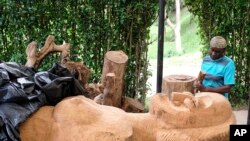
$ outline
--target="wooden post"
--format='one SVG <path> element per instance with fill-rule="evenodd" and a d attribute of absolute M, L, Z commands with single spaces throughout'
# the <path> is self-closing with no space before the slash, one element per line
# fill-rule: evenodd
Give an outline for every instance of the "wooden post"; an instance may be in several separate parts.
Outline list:
<path fill-rule="evenodd" d="M 167 94 L 170 99 L 172 98 L 172 97 L 171 93 L 174 92 L 182 92 L 186 91 L 189 92 L 194 93 L 194 91 L 193 84 L 196 79 L 196 78 L 192 76 L 182 75 L 170 75 L 165 77 L 164 77 L 162 85 L 162 93 L 163 93 Z"/>
<path fill-rule="evenodd" d="M 113 106 L 121 108 L 121 100 L 123 95 L 124 85 L 124 79 L 125 69 L 128 58 L 128 56 L 122 51 L 108 51 L 105 55 L 103 67 L 101 81 L 102 85 L 105 85 L 106 79 L 106 75 L 109 73 L 114 73 L 115 77 L 114 91 L 113 94 L 114 94 L 112 99 L 113 101 Z"/>
<path fill-rule="evenodd" d="M 115 74 L 113 73 L 108 73 L 107 72 L 106 77 L 103 93 L 103 100 L 102 104 L 105 105 L 113 106 L 114 104 L 119 103 L 121 102 L 118 101 L 117 103 L 116 100 L 118 100 L 120 99 L 115 96 L 118 96 L 114 94 L 116 93 L 114 93 L 116 84 L 115 81 Z"/>

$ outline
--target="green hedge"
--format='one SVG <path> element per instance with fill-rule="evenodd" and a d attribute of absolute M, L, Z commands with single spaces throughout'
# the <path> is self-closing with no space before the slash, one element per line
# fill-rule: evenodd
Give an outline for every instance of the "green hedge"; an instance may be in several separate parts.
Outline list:
<path fill-rule="evenodd" d="M 206 55 L 209 47 L 209 42 L 212 37 L 216 35 L 221 35 L 225 37 L 228 42 L 228 45 L 226 55 L 230 56 L 235 62 L 236 66 L 236 84 L 230 96 L 230 100 L 233 105 L 238 105 L 247 104 L 247 97 L 250 93 L 250 25 L 250 15 L 249 17 L 250 9 L 250 5 L 249 1 L 239 0 L 230 1 L 226 0 L 208 0 L 210 1 L 202 0 L 185 0 L 185 3 L 191 13 L 198 17 L 198 21 L 200 33 L 204 46 L 203 51 Z"/>
<path fill-rule="evenodd" d="M 147 53 L 149 41 L 149 28 L 156 19 L 158 7 L 158 1 L 148 0 L 120 0 L 118 1 L 112 0 L 52 0 L 0 0 L 0 48 L 1 52 L 0 59 L 4 61 L 14 61 L 23 64 L 26 62 L 25 50 L 28 44 L 32 41 L 37 41 L 39 48 L 43 46 L 45 40 L 48 35 L 54 35 L 57 44 L 62 44 L 64 41 L 71 44 L 71 60 L 76 61 L 83 61 L 91 70 L 91 75 L 90 82 L 96 83 L 100 81 L 103 61 L 105 53 L 110 50 L 122 50 L 129 56 L 125 79 L 125 90 L 126 96 L 137 98 L 144 103 L 146 91 L 150 87 L 146 85 L 147 80 L 150 75 L 148 71 L 148 58 Z M 53 63 L 58 61 L 58 54 L 53 54 L 43 61 L 40 70 L 46 70 L 51 67 Z"/>

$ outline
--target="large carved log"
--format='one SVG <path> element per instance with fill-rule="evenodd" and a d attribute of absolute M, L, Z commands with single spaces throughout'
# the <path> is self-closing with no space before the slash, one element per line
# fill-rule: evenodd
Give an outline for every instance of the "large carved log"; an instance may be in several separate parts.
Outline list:
<path fill-rule="evenodd" d="M 194 93 L 194 88 L 193 86 L 194 82 L 196 79 L 195 77 L 186 75 L 171 75 L 167 76 L 163 78 L 162 87 L 162 93 L 163 93 L 167 94 L 169 98 L 172 98 L 172 92 L 182 92 L 186 91 L 189 92 Z"/>
<path fill-rule="evenodd" d="M 112 92 L 113 93 L 112 98 L 113 102 L 113 106 L 121 108 L 121 100 L 123 95 L 124 87 L 124 81 L 125 69 L 128 58 L 126 54 L 122 51 L 109 51 L 105 54 L 104 63 L 103 65 L 101 83 L 105 86 L 106 81 L 106 77 L 108 73 L 114 73 L 115 76 L 113 89 Z"/>
<path fill-rule="evenodd" d="M 224 96 L 216 93 L 202 92 L 204 93 L 199 93 L 194 96 L 193 95 L 178 93 L 174 93 L 173 100 L 171 100 L 164 94 L 157 94 L 151 97 L 149 113 L 127 113 L 120 109 L 115 107 L 100 105 L 89 99 L 82 96 L 78 96 L 65 99 L 59 103 L 54 107 L 45 106 L 41 108 L 23 123 L 20 128 L 21 141 L 88 141 L 115 141 L 119 140 L 126 141 L 203 141 L 229 141 L 229 126 L 236 123 L 235 117 L 229 102 Z"/>

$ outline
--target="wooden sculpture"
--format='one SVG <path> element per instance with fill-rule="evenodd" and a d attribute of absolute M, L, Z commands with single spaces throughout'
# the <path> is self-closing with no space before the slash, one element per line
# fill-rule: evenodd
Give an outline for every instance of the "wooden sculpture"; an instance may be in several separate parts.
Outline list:
<path fill-rule="evenodd" d="M 37 42 L 31 42 L 26 50 L 27 58 L 26 66 L 30 67 L 37 68 L 44 57 L 51 52 L 61 52 L 61 59 L 60 63 L 67 68 L 82 82 L 83 87 L 87 89 L 90 94 L 88 98 L 81 96 L 69 97 L 60 102 L 55 106 L 43 106 L 23 123 L 20 125 L 20 136 L 22 141 L 115 141 L 204 141 L 223 141 L 229 140 L 229 125 L 235 123 L 235 117 L 232 111 L 229 101 L 219 94 L 205 92 L 194 95 L 189 92 L 185 92 L 187 89 L 177 92 L 172 92 L 180 89 L 180 87 L 171 92 L 171 98 L 162 93 L 156 94 L 152 96 L 148 113 L 127 113 L 130 112 L 143 112 L 144 106 L 140 103 L 132 98 L 123 97 L 123 90 L 125 69 L 128 58 L 122 51 L 108 51 L 105 56 L 101 80 L 101 84 L 88 84 L 90 70 L 81 62 L 74 62 L 70 61 L 69 44 L 55 45 L 53 36 L 48 36 L 44 46 L 41 50 L 37 51 L 36 46 Z M 195 79 L 192 78 L 181 81 L 189 81 L 190 91 L 193 91 L 193 83 Z"/>
<path fill-rule="evenodd" d="M 120 109 L 112 106 L 99 105 L 92 100 L 81 96 L 67 98 L 56 105 L 55 107 L 47 106 L 42 107 L 20 126 L 20 133 L 22 141 L 105 141 L 186 141 L 225 141 L 229 140 L 229 125 L 235 123 L 235 117 L 232 111 L 229 101 L 219 94 L 206 92 L 199 93 L 195 96 L 187 92 L 181 93 L 175 92 L 171 101 L 165 94 L 156 94 L 151 97 L 150 109 L 148 113 L 127 113 Z"/>

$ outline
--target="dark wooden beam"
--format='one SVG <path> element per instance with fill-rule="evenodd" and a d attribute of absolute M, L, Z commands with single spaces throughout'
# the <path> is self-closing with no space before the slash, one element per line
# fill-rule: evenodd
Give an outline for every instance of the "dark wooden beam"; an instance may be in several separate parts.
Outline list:
<path fill-rule="evenodd" d="M 163 64 L 163 60 L 164 44 L 164 19 L 165 15 L 164 17 L 165 11 L 165 0 L 159 0 L 159 15 L 158 32 L 158 46 L 157 63 L 157 80 L 156 93 L 161 92 L 162 82 L 162 78 Z"/>

